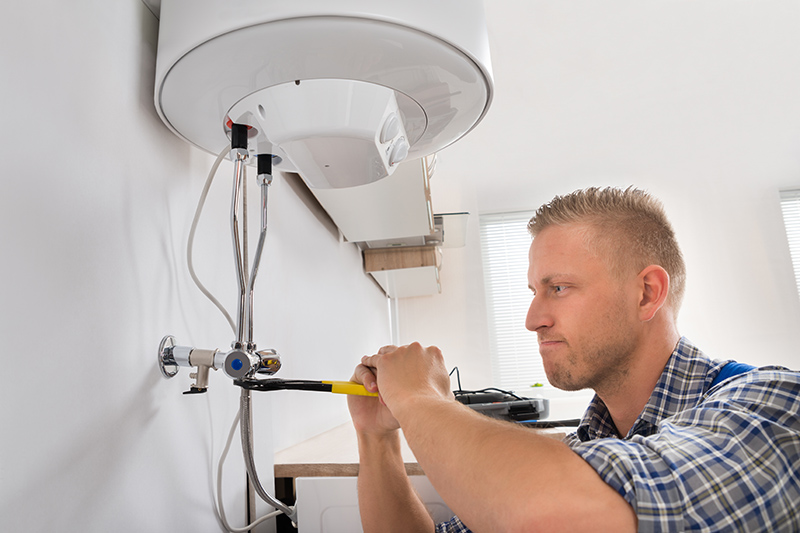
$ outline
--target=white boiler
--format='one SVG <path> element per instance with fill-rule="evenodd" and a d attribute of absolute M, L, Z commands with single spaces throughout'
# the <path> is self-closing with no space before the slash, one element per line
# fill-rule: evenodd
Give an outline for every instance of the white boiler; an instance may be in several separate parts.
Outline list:
<path fill-rule="evenodd" d="M 487 33 L 481 0 L 388 1 L 377 0 L 162 0 L 161 7 L 155 93 L 155 108 L 170 129 L 190 143 L 215 154 L 228 144 L 231 123 L 246 124 L 249 132 L 249 151 L 254 154 L 273 154 L 276 169 L 298 172 L 310 186 L 322 188 L 355 186 L 373 182 L 392 173 L 399 162 L 437 152 L 472 130 L 486 114 L 492 99 L 493 85 Z"/>

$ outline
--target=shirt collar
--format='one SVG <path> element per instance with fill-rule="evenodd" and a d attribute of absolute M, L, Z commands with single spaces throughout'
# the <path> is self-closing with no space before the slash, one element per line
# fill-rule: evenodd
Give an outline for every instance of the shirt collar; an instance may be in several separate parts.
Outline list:
<path fill-rule="evenodd" d="M 653 434 L 661 421 L 681 411 L 696 406 L 707 390 L 719 370 L 726 362 L 712 361 L 687 339 L 682 337 L 672 353 L 648 401 L 627 435 L 626 439 L 634 435 L 648 435 Z M 588 407 L 577 430 L 577 437 L 584 442 L 590 440 L 617 436 L 613 421 L 603 401 L 596 394 Z"/>

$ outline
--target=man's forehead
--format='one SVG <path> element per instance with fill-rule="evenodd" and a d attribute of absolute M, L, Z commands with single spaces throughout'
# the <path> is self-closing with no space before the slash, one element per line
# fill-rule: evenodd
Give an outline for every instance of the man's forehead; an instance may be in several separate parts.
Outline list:
<path fill-rule="evenodd" d="M 600 260 L 590 249 L 587 243 L 587 228 L 583 225 L 572 224 L 560 226 L 551 226 L 544 229 L 534 238 L 529 250 L 529 279 L 538 283 L 546 283 L 556 278 L 581 277 L 589 270 L 593 271 L 600 266 Z"/>
<path fill-rule="evenodd" d="M 554 257 L 590 254 L 589 243 L 589 232 L 593 230 L 584 224 L 568 224 L 566 225 L 555 225 L 546 227 L 534 237 L 530 249 L 530 258 L 535 259 Z"/>

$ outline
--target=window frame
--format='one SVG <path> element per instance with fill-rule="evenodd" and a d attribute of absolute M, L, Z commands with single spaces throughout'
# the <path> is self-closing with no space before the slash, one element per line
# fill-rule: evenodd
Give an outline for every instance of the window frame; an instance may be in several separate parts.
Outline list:
<path fill-rule="evenodd" d="M 800 296 L 800 188 L 795 189 L 785 189 L 779 191 L 781 209 L 796 283 L 799 298 Z"/>

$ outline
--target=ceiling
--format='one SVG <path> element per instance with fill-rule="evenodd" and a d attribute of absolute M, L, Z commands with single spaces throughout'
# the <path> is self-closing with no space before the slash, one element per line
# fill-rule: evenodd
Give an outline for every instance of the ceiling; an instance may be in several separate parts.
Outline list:
<path fill-rule="evenodd" d="M 438 176 L 446 180 L 457 179 L 475 190 L 461 191 L 462 201 L 483 212 L 533 208 L 557 194 L 592 185 L 638 185 L 652 190 L 733 187 L 756 179 L 779 188 L 800 184 L 800 0 L 674 0 L 664 1 L 614 0 L 597 1 L 487 0 L 485 4 L 493 63 L 495 96 L 485 120 L 464 138 L 439 154 Z"/>
<path fill-rule="evenodd" d="M 487 116 L 470 134 L 438 154 L 436 211 L 494 212 L 535 207 L 554 195 L 590 185 L 636 185 L 651 189 L 684 190 L 688 187 L 737 187 L 756 179 L 776 187 L 800 185 L 800 0 L 570 0 L 484 0 L 494 71 L 494 98 Z M 143 0 L 156 15 L 160 10 L 160 0 Z"/>

